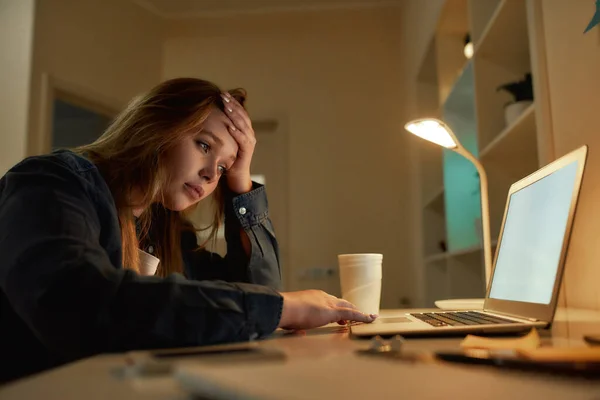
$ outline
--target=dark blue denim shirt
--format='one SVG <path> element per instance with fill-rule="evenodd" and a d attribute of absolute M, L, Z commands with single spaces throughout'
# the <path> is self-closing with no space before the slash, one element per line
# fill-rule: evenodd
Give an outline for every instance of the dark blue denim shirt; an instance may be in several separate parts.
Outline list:
<path fill-rule="evenodd" d="M 268 335 L 276 329 L 281 315 L 283 300 L 278 291 L 281 282 L 278 249 L 268 211 L 265 187 L 255 184 L 251 192 L 238 196 L 226 195 L 225 216 L 227 254 L 225 258 L 204 250 L 196 251 L 196 235 L 192 232 L 182 235 L 182 246 L 186 277 L 176 273 L 168 277 L 143 276 L 122 267 L 121 235 L 113 197 L 99 170 L 88 160 L 69 151 L 59 151 L 49 155 L 30 157 L 13 167 L 0 181 L 0 380 L 12 379 L 98 353 L 117 352 L 139 349 L 191 346 L 250 340 Z M 240 228 L 248 234 L 252 249 L 249 258 L 241 247 Z"/>

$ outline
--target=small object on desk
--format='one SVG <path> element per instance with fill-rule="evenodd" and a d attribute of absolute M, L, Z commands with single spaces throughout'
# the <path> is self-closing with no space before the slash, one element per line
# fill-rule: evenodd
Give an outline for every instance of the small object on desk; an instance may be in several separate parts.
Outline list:
<path fill-rule="evenodd" d="M 584 335 L 583 338 L 585 342 L 594 346 L 596 345 L 600 345 L 600 334 L 595 334 L 597 335 Z"/>
<path fill-rule="evenodd" d="M 185 348 L 180 348 L 160 350 L 151 351 L 149 354 L 154 358 L 161 359 L 173 358 L 190 357 L 201 355 L 209 355 L 229 353 L 247 352 L 258 351 L 260 350 L 258 343 L 255 341 L 227 344 Z"/>
<path fill-rule="evenodd" d="M 473 335 L 467 335 L 460 345 L 463 349 L 476 349 L 499 350 L 517 350 L 536 349 L 540 347 L 541 341 L 537 329 L 533 328 L 527 335 L 516 338 L 495 338 L 481 337 Z"/>
<path fill-rule="evenodd" d="M 538 373 L 553 373 L 585 378 L 600 379 L 600 361 L 587 361 L 570 359 L 566 358 L 559 361 L 559 357 L 549 358 L 545 360 L 530 358 L 525 358 L 521 356 L 527 351 L 494 350 L 476 349 L 468 349 L 461 352 L 435 352 L 435 358 L 447 362 L 489 366 L 499 368 L 513 369 Z M 572 349 L 558 349 L 548 348 L 548 354 L 582 354 L 582 351 L 563 351 Z M 535 350 L 531 350 L 531 354 L 535 353 L 540 354 L 539 352 L 545 349 L 541 348 Z"/>
<path fill-rule="evenodd" d="M 600 347 L 542 347 L 539 335 L 535 327 L 525 336 L 518 338 L 486 338 L 468 335 L 461 344 L 463 351 L 453 352 L 436 352 L 435 357 L 443 361 L 484 365 L 525 370 L 530 370 L 536 372 L 548 372 L 579 376 L 600 378 Z"/>
<path fill-rule="evenodd" d="M 384 353 L 388 352 L 395 353 L 400 353 L 402 350 L 402 346 L 404 342 L 403 336 L 397 335 L 392 339 L 388 341 L 382 339 L 381 336 L 377 335 L 371 341 L 369 348 L 366 352 L 375 353 Z"/>
<path fill-rule="evenodd" d="M 408 352 L 403 349 L 405 340 L 401 335 L 397 335 L 389 340 L 383 340 L 380 336 L 376 336 L 372 339 L 368 349 L 355 350 L 358 354 L 378 357 L 400 361 L 407 361 L 411 362 L 424 361 L 431 361 L 432 357 L 430 352 Z"/>

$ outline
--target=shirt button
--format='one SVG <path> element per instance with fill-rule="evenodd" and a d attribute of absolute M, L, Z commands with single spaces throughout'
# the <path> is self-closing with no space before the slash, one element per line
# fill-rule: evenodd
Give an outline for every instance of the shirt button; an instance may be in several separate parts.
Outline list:
<path fill-rule="evenodd" d="M 246 208 L 242 207 L 238 209 L 238 211 L 240 215 L 245 215 L 247 212 Z"/>

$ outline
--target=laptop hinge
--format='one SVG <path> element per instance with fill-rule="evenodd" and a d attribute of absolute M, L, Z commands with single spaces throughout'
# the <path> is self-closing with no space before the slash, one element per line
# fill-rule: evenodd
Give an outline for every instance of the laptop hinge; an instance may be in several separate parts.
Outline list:
<path fill-rule="evenodd" d="M 533 318 L 507 313 L 501 312 L 496 310 L 484 309 L 483 310 L 483 311 L 495 314 L 497 314 L 520 319 L 527 320 L 531 322 L 539 322 L 540 320 Z"/>

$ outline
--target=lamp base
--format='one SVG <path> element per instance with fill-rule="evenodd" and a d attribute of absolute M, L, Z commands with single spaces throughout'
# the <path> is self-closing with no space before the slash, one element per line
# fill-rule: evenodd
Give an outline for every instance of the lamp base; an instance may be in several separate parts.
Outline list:
<path fill-rule="evenodd" d="M 467 299 L 457 299 L 439 300 L 435 301 L 435 305 L 439 308 L 445 310 L 482 310 L 484 303 L 485 298 L 471 298 Z"/>

